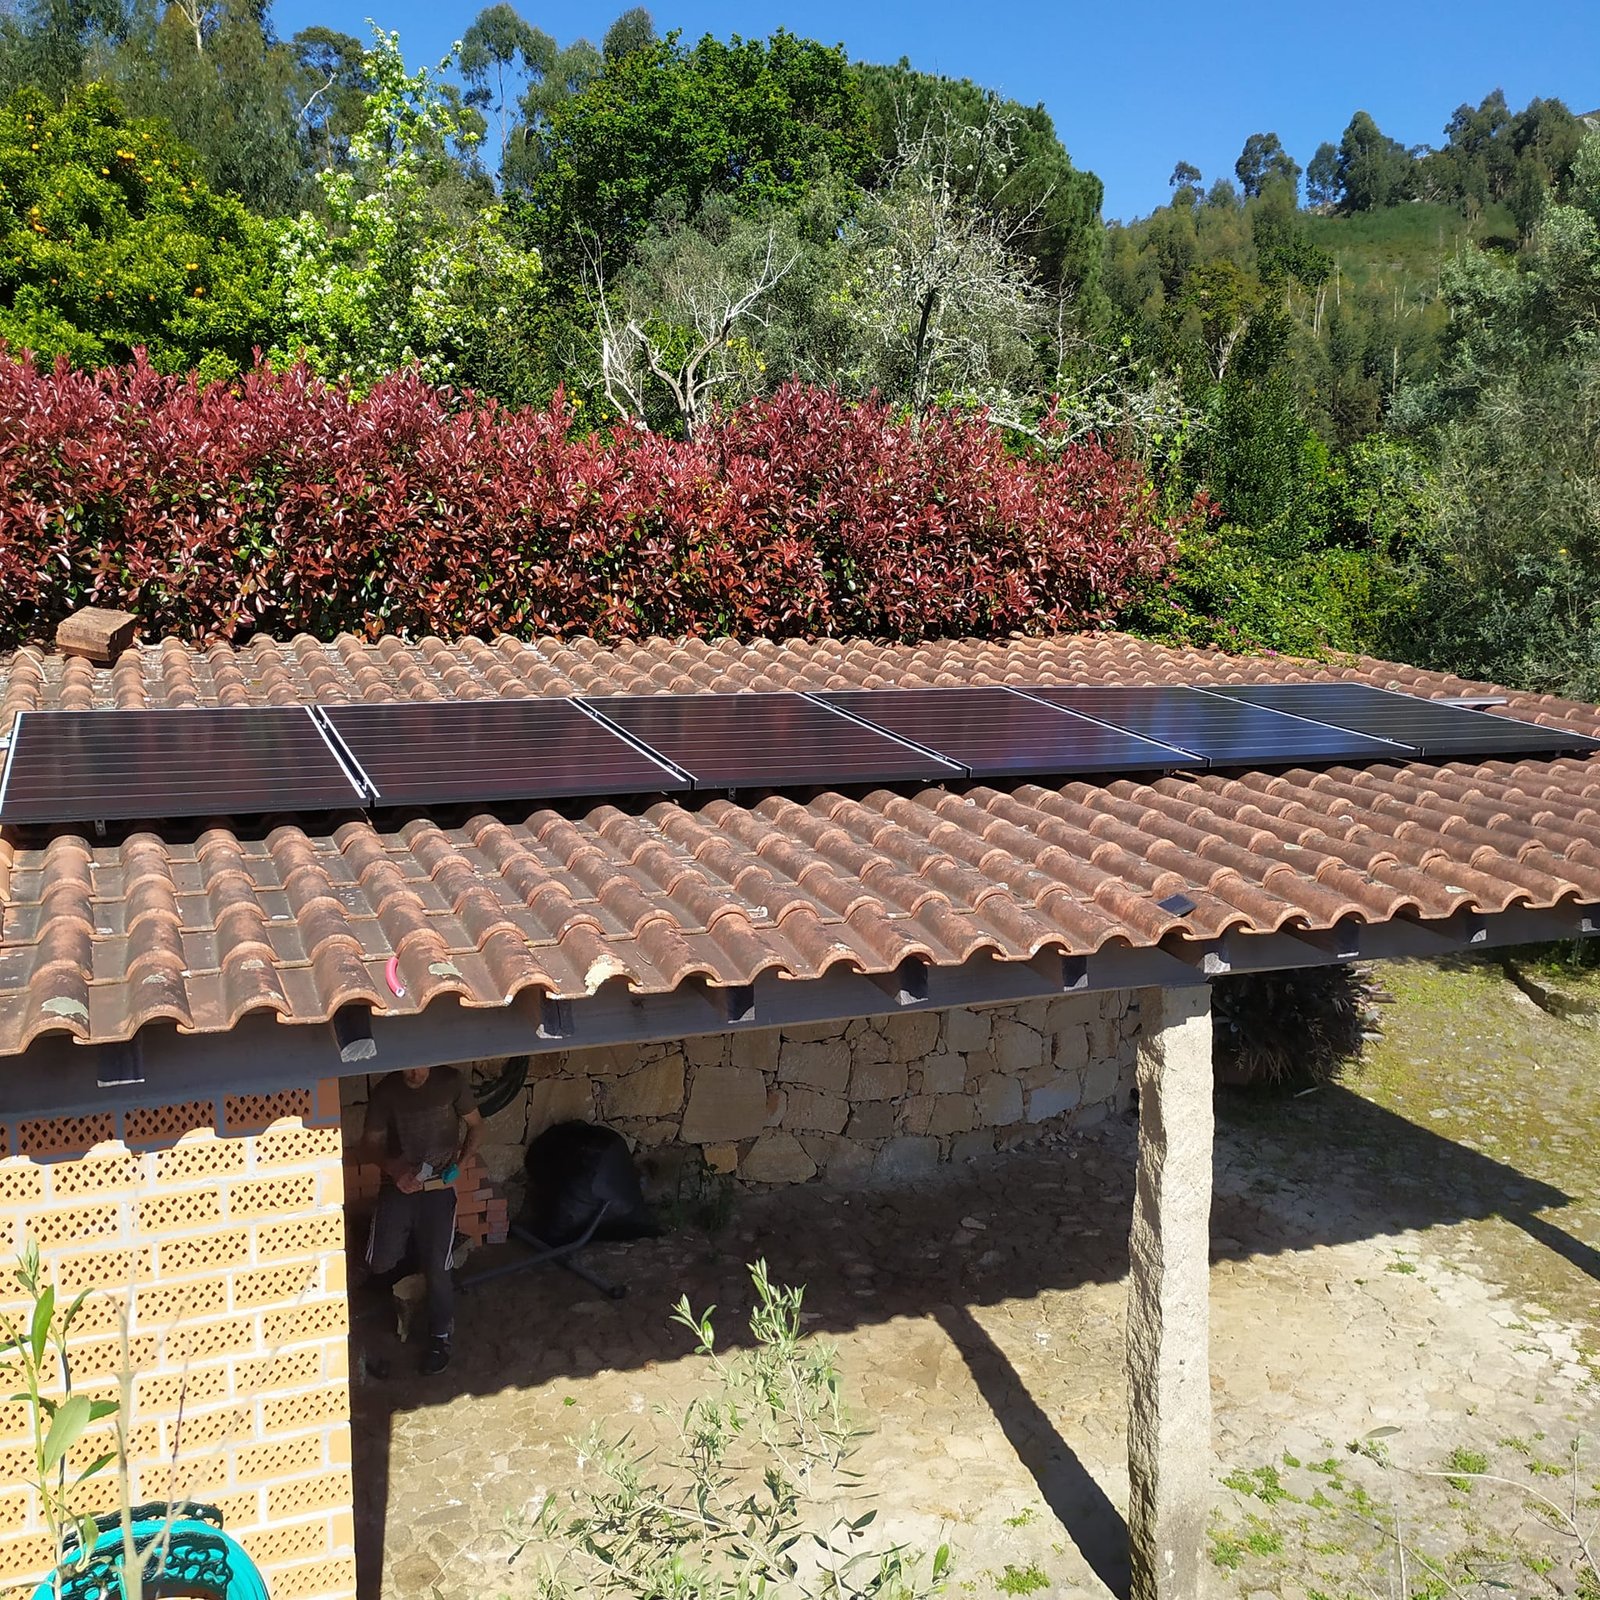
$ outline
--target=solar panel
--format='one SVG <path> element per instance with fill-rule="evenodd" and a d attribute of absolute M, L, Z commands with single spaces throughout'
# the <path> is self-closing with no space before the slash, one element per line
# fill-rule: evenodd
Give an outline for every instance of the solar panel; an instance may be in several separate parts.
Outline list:
<path fill-rule="evenodd" d="M 589 795 L 653 793 L 687 790 L 688 780 L 595 719 L 571 700 L 527 698 L 448 702 L 328 705 L 318 709 L 374 789 L 378 805 L 417 805 L 553 799 Z"/>
<path fill-rule="evenodd" d="M 982 687 L 822 692 L 813 697 L 959 762 L 975 778 L 1160 769 L 1203 765 L 1195 756 L 1041 703 L 1003 687 Z"/>
<path fill-rule="evenodd" d="M 15 825 L 330 810 L 365 806 L 367 798 L 342 765 L 311 713 L 303 707 L 67 712 L 23 712 L 16 720 L 4 775 L 0 780 L 0 823 Z"/>
<path fill-rule="evenodd" d="M 1600 749 L 1600 743 L 1572 732 L 1431 702 L 1424 699 L 1351 683 L 1208 685 L 1209 693 L 1314 719 L 1325 724 L 1400 742 L 1425 758 L 1552 753 Z"/>
<path fill-rule="evenodd" d="M 1180 686 L 1127 687 L 1048 687 L 1028 687 L 1024 692 L 1039 699 L 1190 752 L 1214 767 L 1313 764 L 1338 761 L 1391 759 L 1410 752 L 1362 734 Z"/>
<path fill-rule="evenodd" d="M 723 695 L 588 698 L 584 704 L 690 775 L 696 790 L 940 780 L 963 776 L 961 769 L 797 693 L 743 693 Z"/>

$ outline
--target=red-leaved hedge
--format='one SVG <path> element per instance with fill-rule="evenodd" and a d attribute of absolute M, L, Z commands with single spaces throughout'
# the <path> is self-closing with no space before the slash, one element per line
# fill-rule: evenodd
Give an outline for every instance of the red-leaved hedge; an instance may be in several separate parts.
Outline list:
<path fill-rule="evenodd" d="M 206 387 L 135 365 L 93 373 L 0 358 L 0 648 L 48 635 L 63 615 L 89 602 L 138 612 L 147 631 L 203 640 L 263 631 L 442 633 L 872 635 L 904 638 L 1104 625 L 1173 559 L 1141 470 L 1090 443 L 1041 459 L 1017 457 L 983 421 L 943 416 L 916 429 L 884 408 L 796 384 L 737 410 L 690 442 L 626 430 L 574 436 L 569 408 L 519 412 L 430 387 L 410 372 L 393 375 L 359 400 L 297 368 Z"/>

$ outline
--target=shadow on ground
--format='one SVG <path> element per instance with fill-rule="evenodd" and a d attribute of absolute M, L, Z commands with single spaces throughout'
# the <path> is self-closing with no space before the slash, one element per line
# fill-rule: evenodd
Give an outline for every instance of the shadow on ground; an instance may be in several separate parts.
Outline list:
<path fill-rule="evenodd" d="M 689 1336 L 669 1321 L 671 1305 L 684 1293 L 696 1307 L 716 1304 L 719 1339 L 737 1343 L 751 1304 L 746 1262 L 762 1255 L 777 1282 L 804 1284 L 811 1331 L 833 1334 L 898 1318 L 932 1318 L 960 1353 L 1006 1437 L 1086 1563 L 1114 1595 L 1126 1593 L 1126 1531 L 1119 1510 L 1051 1424 L 1046 1397 L 1032 1394 L 971 1310 L 1092 1283 L 1115 1284 L 1125 1273 L 1134 1140 L 1132 1116 L 1093 1135 L 953 1169 L 920 1187 L 847 1196 L 813 1187 L 742 1197 L 728 1226 L 713 1237 L 694 1232 L 592 1250 L 589 1263 L 629 1287 L 627 1298 L 611 1302 L 561 1268 L 547 1265 L 490 1282 L 460 1298 L 456 1361 L 440 1379 L 416 1379 L 402 1355 L 392 1379 L 355 1384 L 355 1469 L 361 1595 L 379 1596 L 391 1484 L 390 1422 L 397 1414 L 446 1405 L 457 1395 L 524 1391 L 602 1372 L 642 1370 L 689 1354 Z M 1593 1278 L 1600 1279 L 1600 1255 L 1544 1215 L 1567 1204 L 1567 1194 L 1336 1086 L 1302 1097 L 1219 1094 L 1218 1197 L 1213 1216 L 1214 1258 L 1243 1257 L 1497 1216 L 1509 1218 Z M 395 1356 L 381 1304 L 357 1323 L 357 1350 Z M 1253 1177 L 1242 1193 L 1229 1180 L 1232 1164 L 1247 1164 Z M 409 1458 L 404 1472 L 428 1474 L 430 1462 Z M 477 1269 L 506 1257 L 488 1250 L 472 1262 Z M 1287 1205 L 1266 1194 L 1278 1174 Z"/>

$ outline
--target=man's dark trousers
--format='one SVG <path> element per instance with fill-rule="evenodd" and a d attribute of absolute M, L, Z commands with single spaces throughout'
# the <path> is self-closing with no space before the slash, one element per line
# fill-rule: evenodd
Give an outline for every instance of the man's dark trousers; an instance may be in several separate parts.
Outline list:
<path fill-rule="evenodd" d="M 407 1194 L 387 1183 L 380 1191 L 369 1243 L 368 1264 L 376 1275 L 394 1271 L 412 1253 L 426 1277 L 429 1335 L 434 1338 L 449 1339 L 453 1332 L 453 1289 L 449 1265 L 455 1230 L 457 1199 L 453 1186 Z"/>

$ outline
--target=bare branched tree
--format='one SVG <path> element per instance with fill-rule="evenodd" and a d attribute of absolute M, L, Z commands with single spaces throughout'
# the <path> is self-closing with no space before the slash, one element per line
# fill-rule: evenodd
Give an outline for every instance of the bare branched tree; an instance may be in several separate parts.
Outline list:
<path fill-rule="evenodd" d="M 608 399 L 622 417 L 647 422 L 652 387 L 663 389 L 690 435 L 705 424 L 718 404 L 744 398 L 760 386 L 760 359 L 750 335 L 767 326 L 771 294 L 795 266 L 798 255 L 781 242 L 777 228 L 736 228 L 721 242 L 686 226 L 665 233 L 619 286 L 608 283 L 597 251 L 589 251 L 587 288 L 598 331 L 601 378 Z"/>

